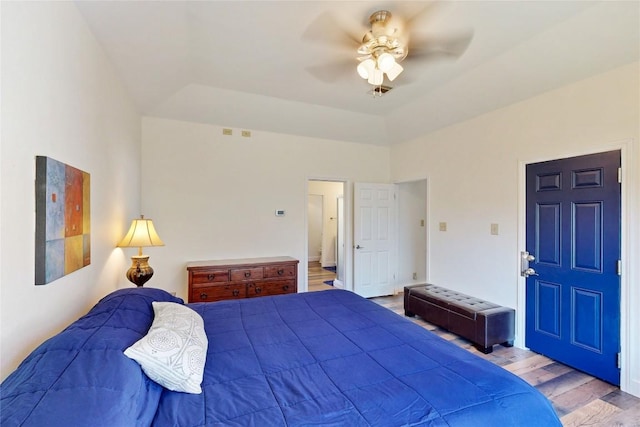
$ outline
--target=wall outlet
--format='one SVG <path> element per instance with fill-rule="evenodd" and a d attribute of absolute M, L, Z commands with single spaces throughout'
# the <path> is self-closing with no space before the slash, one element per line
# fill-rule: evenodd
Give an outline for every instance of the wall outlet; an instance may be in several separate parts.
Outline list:
<path fill-rule="evenodd" d="M 241 133 L 242 136 L 245 137 L 251 137 L 251 131 L 246 130 L 242 130 Z"/>
<path fill-rule="evenodd" d="M 423 227 L 425 226 L 425 221 L 426 220 L 422 219 L 420 221 L 420 226 Z"/>
<path fill-rule="evenodd" d="M 496 223 L 492 223 L 490 229 L 491 236 L 492 235 L 498 235 L 499 233 L 499 225 Z"/>
<path fill-rule="evenodd" d="M 232 135 L 233 132 L 232 129 L 228 128 L 223 128 L 222 132 L 224 136 L 225 135 L 229 136 Z"/>
<path fill-rule="evenodd" d="M 417 280 L 417 274 L 418 273 L 414 272 L 412 278 L 414 279 L 412 280 Z"/>
<path fill-rule="evenodd" d="M 447 230 L 447 223 L 445 222 L 440 222 L 439 225 L 439 231 L 446 232 Z"/>

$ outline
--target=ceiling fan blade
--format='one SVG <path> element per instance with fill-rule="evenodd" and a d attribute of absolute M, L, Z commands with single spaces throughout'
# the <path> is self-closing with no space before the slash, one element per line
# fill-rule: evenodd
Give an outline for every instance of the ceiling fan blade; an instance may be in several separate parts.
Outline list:
<path fill-rule="evenodd" d="M 351 77 L 357 76 L 356 67 L 358 63 L 354 60 L 344 60 L 325 64 L 306 67 L 306 71 L 319 80 L 328 83 L 333 83 L 341 79 Z"/>
<path fill-rule="evenodd" d="M 446 58 L 458 58 L 466 51 L 473 37 L 473 30 L 468 30 L 447 36 L 431 35 L 418 40 L 412 38 L 409 44 L 409 53 L 406 59 L 412 61 L 426 59 L 432 59 L 437 57 Z"/>
<path fill-rule="evenodd" d="M 448 2 L 436 1 L 428 1 L 425 6 L 424 2 L 401 2 L 395 5 L 393 9 L 395 12 L 393 13 L 392 20 L 402 33 L 409 34 L 422 28 L 428 27 L 429 21 L 435 17 L 442 9 L 448 7 Z"/>
<path fill-rule="evenodd" d="M 333 14 L 327 11 L 321 14 L 310 24 L 302 35 L 302 39 L 307 41 L 329 45 L 333 48 L 342 47 L 352 52 L 362 43 L 362 35 L 358 36 L 353 32 L 346 30 L 345 28 Z"/>

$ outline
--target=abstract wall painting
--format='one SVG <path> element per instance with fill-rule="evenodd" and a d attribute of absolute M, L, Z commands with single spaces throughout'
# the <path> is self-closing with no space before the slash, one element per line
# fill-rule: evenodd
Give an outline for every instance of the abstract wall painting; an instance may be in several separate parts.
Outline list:
<path fill-rule="evenodd" d="M 35 265 L 35 285 L 44 285 L 90 264 L 91 258 L 90 231 L 90 174 L 45 156 L 36 156 L 36 190 Z"/>

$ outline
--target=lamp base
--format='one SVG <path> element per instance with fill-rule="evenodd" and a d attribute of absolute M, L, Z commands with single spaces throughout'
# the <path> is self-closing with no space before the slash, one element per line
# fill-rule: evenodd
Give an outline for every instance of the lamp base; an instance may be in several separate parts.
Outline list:
<path fill-rule="evenodd" d="M 148 264 L 149 256 L 143 255 L 136 256 L 132 256 L 132 265 L 126 274 L 127 279 L 136 285 L 136 286 L 141 287 L 149 280 L 150 280 L 154 273 L 154 271 L 150 265 Z"/>

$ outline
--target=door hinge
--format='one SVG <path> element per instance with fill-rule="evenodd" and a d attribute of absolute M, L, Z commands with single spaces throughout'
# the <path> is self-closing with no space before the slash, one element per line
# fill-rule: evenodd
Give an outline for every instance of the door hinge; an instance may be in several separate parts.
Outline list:
<path fill-rule="evenodd" d="M 622 265 L 621 260 L 618 260 L 617 263 L 617 275 L 620 276 L 622 275 Z"/>
<path fill-rule="evenodd" d="M 621 362 L 622 357 L 620 352 L 618 352 L 616 358 L 616 365 L 618 369 L 621 369 L 622 361 Z"/>
<path fill-rule="evenodd" d="M 620 166 L 618 169 L 618 183 L 622 183 L 622 170 Z"/>

